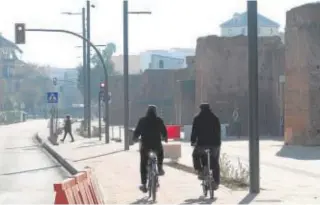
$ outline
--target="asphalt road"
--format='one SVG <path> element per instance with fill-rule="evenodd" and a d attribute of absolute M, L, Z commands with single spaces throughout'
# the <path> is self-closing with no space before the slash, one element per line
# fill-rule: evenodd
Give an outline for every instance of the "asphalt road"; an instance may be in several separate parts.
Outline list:
<path fill-rule="evenodd" d="M 0 204 L 52 204 L 54 201 L 54 196 L 53 183 L 60 181 L 68 176 L 67 172 L 65 171 L 33 140 L 33 134 L 40 129 L 46 129 L 46 122 L 42 121 L 31 121 L 27 122 L 5 126 L 0 126 Z"/>

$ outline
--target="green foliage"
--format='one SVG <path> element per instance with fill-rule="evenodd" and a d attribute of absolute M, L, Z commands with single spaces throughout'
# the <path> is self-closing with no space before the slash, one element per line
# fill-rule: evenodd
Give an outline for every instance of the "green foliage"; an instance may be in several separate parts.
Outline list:
<path fill-rule="evenodd" d="M 98 95 L 100 82 L 103 82 L 105 74 L 102 63 L 100 59 L 96 53 L 92 56 L 91 63 L 91 99 L 95 101 L 99 100 L 98 99 Z M 113 43 L 109 43 L 101 52 L 104 62 L 106 66 L 107 70 L 109 76 L 117 74 L 117 73 L 114 68 L 114 64 L 112 61 L 112 56 L 116 51 L 116 45 Z M 83 82 L 83 68 L 82 66 L 78 66 L 78 87 L 80 90 L 83 95 L 84 80 Z"/>
<path fill-rule="evenodd" d="M 20 88 L 13 93 L 9 93 L 8 97 L 12 104 L 16 104 L 20 105 L 22 102 L 25 106 L 25 110 L 33 110 L 35 111 L 41 107 L 44 107 L 46 104 L 46 94 L 52 87 L 52 82 L 46 72 L 46 68 L 44 67 L 33 64 L 26 64 L 20 69 L 19 78 Z"/>

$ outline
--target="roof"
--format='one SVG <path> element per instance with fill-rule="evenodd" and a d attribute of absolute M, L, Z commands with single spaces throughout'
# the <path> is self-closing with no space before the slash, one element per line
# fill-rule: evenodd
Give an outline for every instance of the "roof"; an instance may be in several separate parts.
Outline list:
<path fill-rule="evenodd" d="M 14 43 L 5 38 L 0 34 L 0 47 L 11 47 L 15 49 L 21 53 L 23 53 L 23 51 Z"/>
<path fill-rule="evenodd" d="M 231 19 L 225 22 L 220 25 L 221 28 L 240 27 L 244 27 L 247 26 L 247 12 L 246 12 L 239 14 L 240 13 L 235 13 Z M 260 14 L 258 14 L 258 26 L 271 27 L 280 27 L 280 25 L 276 22 L 272 20 L 271 20 L 264 16 Z"/>

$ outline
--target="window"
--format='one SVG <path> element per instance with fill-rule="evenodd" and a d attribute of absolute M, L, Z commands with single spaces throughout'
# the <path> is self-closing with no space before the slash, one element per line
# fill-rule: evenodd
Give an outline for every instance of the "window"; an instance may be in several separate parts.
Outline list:
<path fill-rule="evenodd" d="M 273 32 L 273 29 L 271 27 L 270 29 L 270 33 L 272 36 Z"/>
<path fill-rule="evenodd" d="M 164 64 L 163 60 L 160 60 L 159 63 L 159 68 L 164 68 Z"/>
<path fill-rule="evenodd" d="M 232 29 L 228 29 L 228 34 L 231 35 L 232 31 Z"/>
<path fill-rule="evenodd" d="M 259 26 L 258 31 L 258 36 L 261 32 L 261 28 Z"/>
<path fill-rule="evenodd" d="M 241 32 L 244 36 L 245 34 L 245 28 L 242 28 Z"/>

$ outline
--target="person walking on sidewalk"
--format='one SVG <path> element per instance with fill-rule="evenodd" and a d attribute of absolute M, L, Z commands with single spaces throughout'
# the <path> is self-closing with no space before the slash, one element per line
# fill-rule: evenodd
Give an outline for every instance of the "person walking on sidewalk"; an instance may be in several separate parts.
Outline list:
<path fill-rule="evenodd" d="M 67 134 L 69 134 L 71 138 L 71 142 L 74 142 L 74 138 L 72 134 L 72 124 L 71 119 L 69 115 L 67 115 L 64 123 L 64 136 L 62 140 L 61 138 L 61 142 L 65 142 L 64 141 L 66 138 Z"/>
<path fill-rule="evenodd" d="M 149 105 L 146 116 L 141 118 L 138 123 L 134 132 L 133 141 L 138 141 L 140 135 L 141 136 L 140 157 L 140 168 L 141 182 L 141 186 L 139 187 L 142 192 L 147 192 L 147 186 L 146 188 L 147 178 L 147 173 L 148 153 L 152 150 L 156 152 L 158 160 L 159 176 L 164 175 L 163 164 L 164 153 L 163 152 L 163 147 L 161 141 L 161 135 L 164 139 L 166 143 L 168 141 L 167 136 L 167 131 L 163 121 L 158 115 L 157 117 L 156 106 L 152 105 Z"/>
<path fill-rule="evenodd" d="M 200 105 L 200 113 L 194 118 L 192 127 L 191 140 L 191 146 L 195 147 L 192 154 L 194 169 L 198 172 L 198 177 L 201 181 L 204 178 L 203 173 L 203 169 L 207 161 L 206 156 L 204 152 L 205 149 L 210 149 L 211 153 L 210 161 L 211 167 L 210 167 L 213 171 L 213 177 L 215 181 L 215 185 L 216 185 L 215 189 L 217 189 L 220 183 L 220 166 L 219 162 L 221 141 L 221 130 L 219 118 L 212 112 L 209 104 L 204 103 Z"/>

